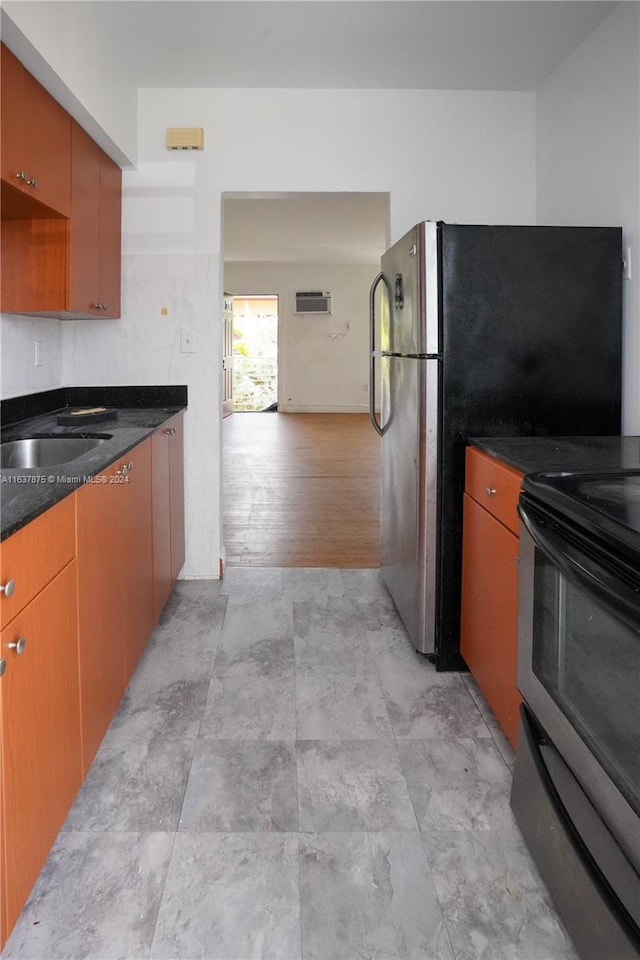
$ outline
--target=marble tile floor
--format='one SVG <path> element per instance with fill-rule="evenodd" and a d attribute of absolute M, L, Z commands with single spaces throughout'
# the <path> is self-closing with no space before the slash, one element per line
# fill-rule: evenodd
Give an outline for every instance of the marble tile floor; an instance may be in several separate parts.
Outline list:
<path fill-rule="evenodd" d="M 548 960 L 578 960 L 521 838 L 508 805 L 513 754 L 469 675 L 439 673 L 413 650 L 375 570 L 228 568 L 224 581 L 180 581 L 151 639 L 93 765 L 2 956 L 22 960 Z"/>

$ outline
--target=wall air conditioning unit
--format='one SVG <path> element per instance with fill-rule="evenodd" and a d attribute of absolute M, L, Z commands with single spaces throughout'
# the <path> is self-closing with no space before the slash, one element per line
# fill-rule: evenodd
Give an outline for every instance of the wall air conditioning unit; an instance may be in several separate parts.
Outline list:
<path fill-rule="evenodd" d="M 331 314 L 331 292 L 325 291 L 298 291 L 295 295 L 295 314 Z"/>

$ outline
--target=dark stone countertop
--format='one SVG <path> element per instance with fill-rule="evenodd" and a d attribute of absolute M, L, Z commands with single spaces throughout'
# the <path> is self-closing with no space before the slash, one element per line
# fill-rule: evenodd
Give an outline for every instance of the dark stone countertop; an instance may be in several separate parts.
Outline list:
<path fill-rule="evenodd" d="M 640 436 L 608 436 L 604 437 L 524 437 L 502 438 L 471 438 L 470 444 L 499 459 L 522 473 L 588 472 L 609 471 L 625 469 L 640 469 Z"/>
<path fill-rule="evenodd" d="M 67 436 L 110 435 L 110 439 L 67 464 L 38 468 L 0 469 L 0 541 L 5 539 L 98 474 L 152 434 L 165 422 L 187 406 L 187 387 L 163 387 L 118 387 L 65 388 L 3 401 L 0 405 L 2 421 L 2 441 L 37 435 L 63 435 Z M 117 418 L 106 421 L 69 427 L 57 425 L 57 416 L 70 408 L 104 406 L 117 409 Z"/>

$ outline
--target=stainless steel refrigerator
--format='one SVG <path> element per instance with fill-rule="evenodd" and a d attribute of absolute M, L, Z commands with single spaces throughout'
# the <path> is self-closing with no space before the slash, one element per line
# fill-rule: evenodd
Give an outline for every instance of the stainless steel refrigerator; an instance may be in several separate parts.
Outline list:
<path fill-rule="evenodd" d="M 385 253 L 370 294 L 370 400 L 372 421 L 381 436 L 381 572 L 416 650 L 432 657 L 440 670 L 464 667 L 459 651 L 464 451 L 469 437 L 619 435 L 621 426 L 622 238 L 619 227 L 484 226 L 420 222 Z"/>

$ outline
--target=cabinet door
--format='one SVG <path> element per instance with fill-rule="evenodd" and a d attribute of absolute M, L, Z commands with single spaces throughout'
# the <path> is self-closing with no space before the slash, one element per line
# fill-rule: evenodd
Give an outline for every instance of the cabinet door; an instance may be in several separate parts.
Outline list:
<path fill-rule="evenodd" d="M 108 157 L 102 152 L 100 160 L 100 174 L 99 277 L 100 301 L 103 306 L 102 316 L 118 319 L 121 315 L 121 217 L 122 195 L 122 170 Z"/>
<path fill-rule="evenodd" d="M 1 543 L 0 555 L 0 581 L 4 584 L 12 580 L 14 588 L 9 597 L 4 591 L 0 596 L 0 628 L 9 623 L 75 555 L 75 507 L 73 495 L 62 500 Z M 47 545 L 46 550 L 42 548 L 43 543 Z"/>
<path fill-rule="evenodd" d="M 516 685 L 517 626 L 518 612 L 518 538 L 465 493 L 464 500 L 461 653 L 512 745 L 516 744 L 520 698 Z"/>
<path fill-rule="evenodd" d="M 151 439 L 124 457 L 127 465 L 126 482 L 122 487 L 122 500 L 120 515 L 122 533 L 121 554 L 123 581 L 124 633 L 125 637 L 125 676 L 127 680 L 131 677 L 154 626 L 152 558 L 151 462 Z"/>
<path fill-rule="evenodd" d="M 0 84 L 1 97 L 0 126 L 1 134 L 0 167 L 2 179 L 17 189 L 22 189 L 22 180 L 18 175 L 24 170 L 26 143 L 25 114 L 25 80 L 26 72 L 22 65 L 3 43 L 0 48 Z"/>
<path fill-rule="evenodd" d="M 2 129 L 2 157 L 1 166 L 2 178 L 28 196 L 63 216 L 68 216 L 70 211 L 70 116 L 26 70 L 13 54 L 3 45 L 1 49 L 2 67 Z"/>
<path fill-rule="evenodd" d="M 121 171 L 75 121 L 72 127 L 72 180 L 69 267 L 68 311 L 83 316 L 95 316 L 116 318 L 120 316 L 121 276 Z"/>
<path fill-rule="evenodd" d="M 2 630 L 2 654 L 8 662 L 2 681 L 2 720 L 4 796 L 5 922 L 8 930 L 13 926 L 37 877 L 81 783 L 80 718 L 77 641 L 76 565 L 74 560 Z M 26 643 L 21 654 L 9 645 L 17 643 L 22 637 Z"/>
<path fill-rule="evenodd" d="M 4 828 L 4 790 L 3 767 L 3 758 L 2 737 L 0 734 L 0 952 L 2 951 L 8 933 L 5 923 L 5 909 L 4 905 L 5 895 L 5 881 Z M 2 692 L 3 682 L 0 677 L 0 717 L 2 717 Z M 0 665 L 3 663 L 4 657 L 0 648 Z M 0 666 L 0 671 L 4 672 L 5 666 Z"/>
<path fill-rule="evenodd" d="M 32 191 L 33 197 L 53 210 L 65 216 L 70 215 L 71 132 L 71 117 L 28 72 L 25 81 L 26 114 L 28 134 L 27 156 L 25 160 L 28 176 L 25 188 Z"/>
<path fill-rule="evenodd" d="M 170 439 L 169 427 L 163 427 L 152 435 L 152 499 L 154 619 L 157 622 L 169 596 L 173 585 L 171 554 L 170 457 L 169 443 Z"/>
<path fill-rule="evenodd" d="M 184 442 L 183 417 L 181 413 L 169 421 L 152 436 L 152 474 L 154 599 L 154 613 L 156 622 L 165 605 L 185 560 L 184 475 Z"/>
<path fill-rule="evenodd" d="M 69 262 L 69 286 L 67 300 L 67 309 L 79 313 L 101 315 L 98 306 L 100 301 L 99 258 L 100 229 L 99 224 L 100 178 L 100 151 L 95 143 L 75 121 L 72 125 L 72 182 Z"/>
<path fill-rule="evenodd" d="M 171 535 L 171 558 L 172 580 L 175 581 L 185 562 L 185 522 L 184 499 L 184 417 L 180 415 L 171 420 L 170 426 L 173 432 L 169 435 L 170 497 Z"/>
<path fill-rule="evenodd" d="M 126 685 L 122 566 L 124 559 L 121 547 L 121 526 L 118 519 L 123 501 L 123 491 L 118 472 L 120 465 L 116 464 L 76 492 L 77 529 L 79 645 L 83 770 L 86 774 L 118 706 Z"/>

